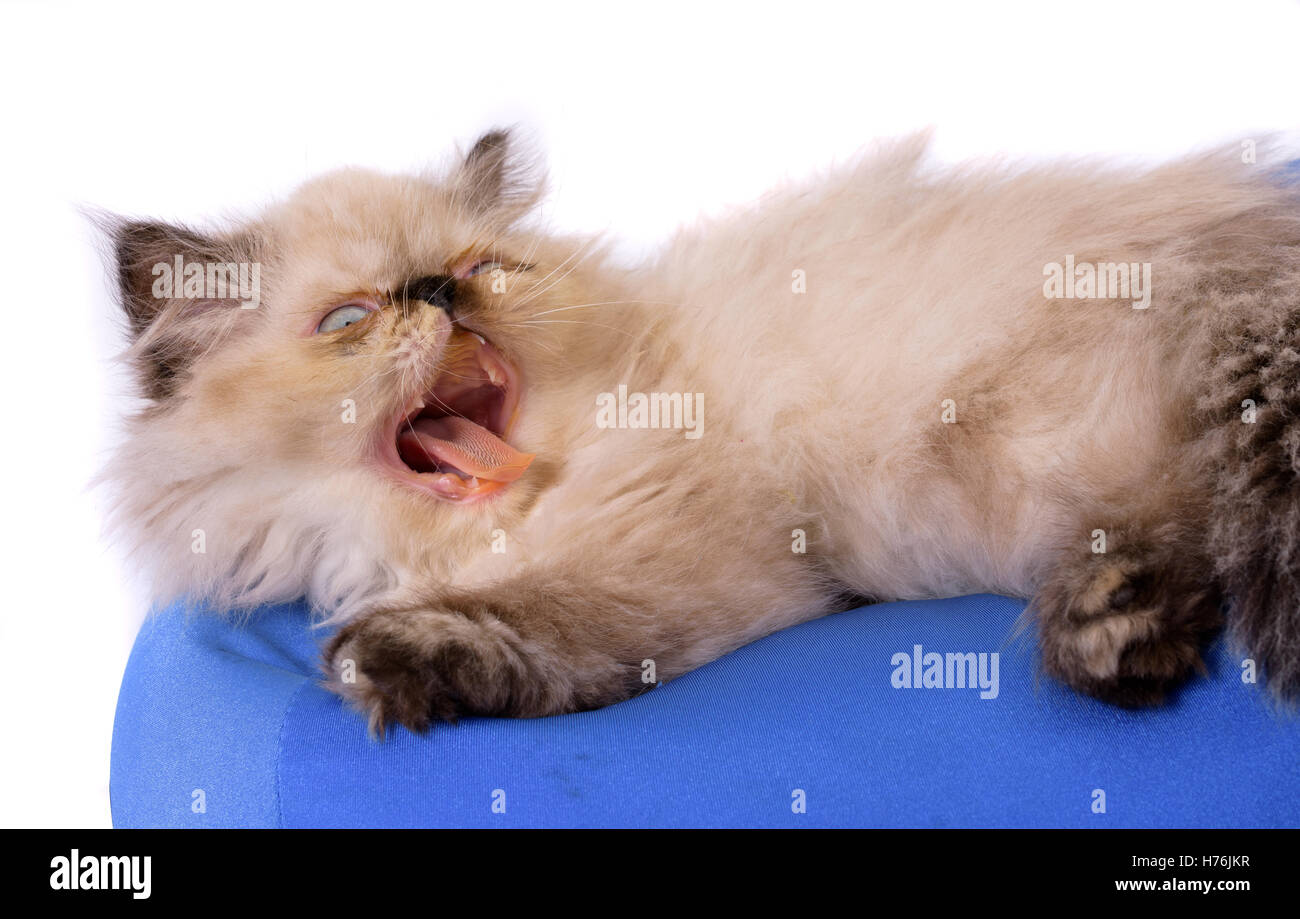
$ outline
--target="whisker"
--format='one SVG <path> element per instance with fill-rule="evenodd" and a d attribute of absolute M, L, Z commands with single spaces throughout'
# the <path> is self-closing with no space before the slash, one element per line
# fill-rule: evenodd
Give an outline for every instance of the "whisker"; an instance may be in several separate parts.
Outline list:
<path fill-rule="evenodd" d="M 558 324 L 579 324 L 590 325 L 615 331 L 630 337 L 635 337 L 633 333 L 615 326 L 582 320 L 521 320 L 523 321 L 510 323 L 502 323 L 502 325 L 520 326 L 533 325 Z"/>
<path fill-rule="evenodd" d="M 682 305 L 668 301 L 646 300 L 611 300 L 565 306 L 542 311 L 531 315 L 529 319 L 554 313 L 576 309 L 591 308 L 602 306 L 632 304 L 648 304 L 680 307 Z"/>
<path fill-rule="evenodd" d="M 540 297 L 566 278 L 583 263 L 589 255 L 589 251 L 599 240 L 594 236 L 586 245 L 572 253 L 554 268 L 545 276 L 537 281 L 532 286 L 521 298 L 519 302 L 522 305 Z M 567 265 L 570 261 L 574 262 L 569 268 L 548 284 L 545 282 Z"/>

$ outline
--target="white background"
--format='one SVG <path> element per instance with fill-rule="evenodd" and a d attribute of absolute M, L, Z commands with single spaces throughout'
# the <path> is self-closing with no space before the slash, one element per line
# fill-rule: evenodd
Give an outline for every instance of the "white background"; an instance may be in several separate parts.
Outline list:
<path fill-rule="evenodd" d="M 996 153 L 1037 156 L 1106 153 L 1144 160 L 1297 127 L 1300 120 L 1300 9 L 1294 3 L 864 3 L 571 5 L 541 2 L 391 4 L 367 0 L 342 4 L 8 4 L 0 7 L 0 237 L 6 320 L 0 328 L 4 498 L 0 630 L 0 826 L 108 826 L 109 743 L 118 681 L 147 600 L 125 560 L 99 537 L 99 494 L 87 488 L 131 402 L 111 355 L 121 346 L 106 274 L 80 206 L 184 220 L 251 210 L 312 174 L 347 163 L 398 170 L 435 162 L 488 126 L 518 123 L 528 128 L 549 154 L 555 192 L 549 217 L 565 230 L 611 230 L 634 255 L 698 213 L 745 201 L 785 177 L 806 175 L 878 137 L 935 125 L 937 156 L 945 161 Z"/>

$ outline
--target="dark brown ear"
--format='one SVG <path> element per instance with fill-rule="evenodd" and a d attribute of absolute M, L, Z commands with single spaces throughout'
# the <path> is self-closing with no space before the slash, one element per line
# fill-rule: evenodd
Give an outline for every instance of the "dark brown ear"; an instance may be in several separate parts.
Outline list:
<path fill-rule="evenodd" d="M 119 294 L 133 343 L 131 351 L 144 394 L 155 399 L 166 398 L 197 356 L 209 351 L 241 323 L 248 325 L 261 307 L 261 268 L 256 241 L 250 234 L 208 236 L 184 227 L 159 222 L 116 220 L 106 226 L 112 237 Z"/>
<path fill-rule="evenodd" d="M 509 225 L 523 216 L 536 204 L 542 195 L 544 182 L 536 165 L 529 157 L 519 152 L 509 130 L 495 129 L 481 136 L 466 155 L 454 179 L 455 198 L 474 216 L 491 220 L 502 225 Z"/>

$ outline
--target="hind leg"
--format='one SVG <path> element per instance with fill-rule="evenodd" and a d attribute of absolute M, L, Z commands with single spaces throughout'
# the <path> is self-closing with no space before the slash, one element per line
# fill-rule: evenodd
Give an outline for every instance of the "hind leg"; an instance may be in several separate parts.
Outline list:
<path fill-rule="evenodd" d="M 1044 670 L 1078 690 L 1121 707 L 1156 705 L 1194 670 L 1203 670 L 1201 651 L 1222 626 L 1220 596 L 1197 538 L 1175 525 L 1150 528 L 1130 525 L 1106 531 L 1106 552 L 1094 552 L 1094 542 L 1081 532 L 1077 544 L 1060 551 L 1032 604 L 1038 620 Z"/>

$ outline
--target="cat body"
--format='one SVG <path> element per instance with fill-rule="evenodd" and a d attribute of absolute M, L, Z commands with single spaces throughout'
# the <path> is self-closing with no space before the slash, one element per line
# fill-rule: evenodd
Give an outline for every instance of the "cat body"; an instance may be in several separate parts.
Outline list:
<path fill-rule="evenodd" d="M 1197 666 L 1230 601 L 1235 633 L 1285 697 L 1300 689 L 1300 616 L 1291 543 L 1297 533 L 1292 408 L 1300 409 L 1293 337 L 1300 314 L 1300 195 L 1266 167 L 1209 155 L 1142 172 L 1098 166 L 927 168 L 919 138 L 883 147 L 812 181 L 773 192 L 757 205 L 683 230 L 646 265 L 620 268 L 593 239 L 554 238 L 527 225 L 540 190 L 502 132 L 492 133 L 445 175 L 406 179 L 350 170 L 315 181 L 255 220 L 215 235 L 144 222 L 116 225 L 118 265 L 140 381 L 147 399 L 107 476 L 118 490 L 117 521 L 135 543 L 162 599 L 183 594 L 227 610 L 304 596 L 339 628 L 325 653 L 330 685 L 365 711 L 377 731 L 396 721 L 416 729 L 460 713 L 538 715 L 609 704 L 698 666 L 767 633 L 859 602 L 991 592 L 1029 598 L 1046 670 L 1084 691 L 1124 705 L 1155 703 Z M 263 302 L 249 310 L 229 298 L 154 297 L 154 266 L 180 253 L 196 261 L 260 265 Z M 627 403 L 653 400 L 665 417 L 653 428 Z"/>

